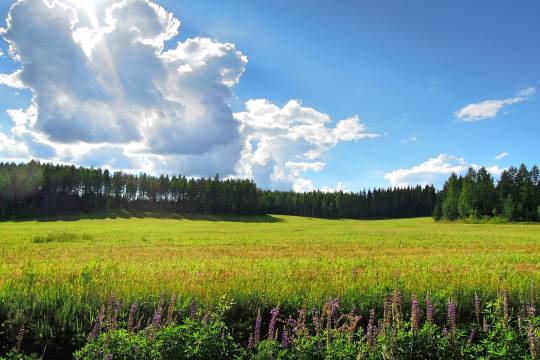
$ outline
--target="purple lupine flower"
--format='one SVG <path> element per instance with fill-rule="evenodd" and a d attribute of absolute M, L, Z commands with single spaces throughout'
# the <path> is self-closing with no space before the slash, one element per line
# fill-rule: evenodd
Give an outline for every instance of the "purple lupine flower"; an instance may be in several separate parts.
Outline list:
<path fill-rule="evenodd" d="M 156 309 L 152 318 L 152 323 L 151 323 L 153 328 L 160 328 L 161 326 L 161 322 L 163 314 L 163 294 L 162 294 L 159 301 Z"/>
<path fill-rule="evenodd" d="M 109 360 L 113 360 L 113 354 L 111 353 L 109 353 L 107 359 Z"/>
<path fill-rule="evenodd" d="M 302 308 L 299 312 L 298 321 L 296 321 L 295 325 L 293 328 L 293 335 L 298 335 L 302 333 L 305 330 L 306 326 L 306 310 Z"/>
<path fill-rule="evenodd" d="M 260 341 L 261 325 L 262 320 L 260 312 L 260 310 L 258 310 L 258 312 L 255 323 L 254 334 L 253 341 L 255 346 L 258 345 L 259 341 Z"/>
<path fill-rule="evenodd" d="M 135 320 L 137 309 L 137 302 L 135 302 L 131 305 L 128 318 L 127 329 L 128 333 L 131 334 L 135 325 Z"/>
<path fill-rule="evenodd" d="M 443 337 L 449 336 L 448 335 L 448 329 L 445 327 L 443 327 L 442 332 Z"/>
<path fill-rule="evenodd" d="M 94 326 L 89 336 L 89 340 L 94 340 L 98 336 L 100 331 L 102 327 L 102 323 L 105 317 L 105 310 L 104 306 L 102 306 L 96 318 L 96 321 Z"/>
<path fill-rule="evenodd" d="M 426 311 L 427 321 L 432 324 L 434 323 L 434 310 L 432 302 L 429 296 L 426 296 L 426 300 L 425 298 L 426 304 Z"/>
<path fill-rule="evenodd" d="M 469 345 L 472 344 L 476 336 L 476 331 L 474 328 L 469 335 L 468 339 L 468 343 Z"/>
<path fill-rule="evenodd" d="M 297 330 L 297 326 L 298 322 L 291 317 L 293 316 L 289 316 L 289 318 L 286 323 L 285 326 L 286 324 L 287 329 L 290 329 L 290 333 L 288 335 L 288 339 L 290 343 L 294 338 L 294 336 Z"/>
<path fill-rule="evenodd" d="M 289 340 L 288 329 L 286 325 L 283 329 L 282 334 L 282 339 L 281 346 L 285 348 L 288 348 L 289 346 Z"/>
<path fill-rule="evenodd" d="M 336 316 L 337 310 L 339 306 L 339 299 L 337 298 L 332 300 L 331 299 L 330 308 L 330 319 L 333 323 L 334 321 Z"/>
<path fill-rule="evenodd" d="M 412 296 L 411 307 L 411 329 L 416 332 L 419 328 L 420 323 L 421 319 L 421 313 L 418 300 L 416 296 Z"/>
<path fill-rule="evenodd" d="M 489 327 L 487 322 L 485 318 L 483 320 L 483 324 L 482 329 L 485 334 L 487 334 L 489 330 Z"/>
<path fill-rule="evenodd" d="M 509 316 L 509 304 L 508 295 L 507 291 L 504 291 L 503 296 L 503 323 L 506 328 L 508 326 Z"/>
<path fill-rule="evenodd" d="M 538 348 L 537 337 L 535 333 L 535 330 L 533 326 L 532 322 L 530 322 L 528 328 L 528 337 L 530 349 L 531 357 L 534 360 L 538 359 Z"/>
<path fill-rule="evenodd" d="M 275 339 L 274 338 L 275 332 L 275 327 L 279 313 L 279 309 L 278 307 L 274 307 L 271 311 L 271 319 L 269 325 L 268 339 L 271 340 Z"/>
<path fill-rule="evenodd" d="M 376 310 L 372 309 L 370 311 L 370 315 L 367 327 L 367 334 L 366 334 L 368 346 L 371 352 L 373 349 L 373 347 L 375 343 L 375 339 L 376 333 L 375 335 L 376 330 L 374 325 L 375 319 L 375 311 Z"/>
<path fill-rule="evenodd" d="M 448 303 L 448 324 L 451 332 L 453 333 L 455 332 L 457 327 L 456 318 L 456 304 L 454 301 L 450 300 Z"/>
<path fill-rule="evenodd" d="M 475 291 L 474 304 L 474 311 L 477 324 L 480 324 L 480 316 L 481 310 L 480 299 L 477 293 Z"/>
<path fill-rule="evenodd" d="M 196 313 L 196 301 L 194 297 L 192 297 L 190 305 L 189 314 L 189 315 L 191 319 L 195 319 Z"/>
<path fill-rule="evenodd" d="M 248 341 L 248 349 L 251 350 L 254 346 L 254 339 L 253 334 L 250 334 Z"/>

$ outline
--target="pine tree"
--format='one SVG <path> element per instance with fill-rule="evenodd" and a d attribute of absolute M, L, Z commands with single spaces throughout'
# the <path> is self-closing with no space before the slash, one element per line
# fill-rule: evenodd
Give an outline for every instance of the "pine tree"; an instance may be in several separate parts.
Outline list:
<path fill-rule="evenodd" d="M 459 216 L 458 204 L 460 193 L 460 188 L 459 181 L 456 174 L 452 174 L 445 185 L 445 197 L 442 203 L 442 210 L 444 218 L 448 220 L 456 220 Z"/>
<path fill-rule="evenodd" d="M 458 203 L 458 208 L 460 217 L 465 218 L 475 215 L 474 200 L 474 191 L 476 174 L 474 169 L 470 168 L 467 175 L 464 177 Z"/>

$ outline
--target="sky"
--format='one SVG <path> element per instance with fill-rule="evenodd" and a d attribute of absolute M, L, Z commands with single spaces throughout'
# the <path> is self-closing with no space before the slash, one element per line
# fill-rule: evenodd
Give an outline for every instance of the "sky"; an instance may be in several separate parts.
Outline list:
<path fill-rule="evenodd" d="M 25 161 L 32 159 L 139 172 L 251 178 L 262 188 L 303 191 L 315 189 L 357 191 L 365 188 L 433 184 L 439 187 L 452 172 L 463 173 L 469 167 L 486 167 L 495 176 L 509 166 L 524 163 L 530 166 L 539 162 L 540 106 L 537 90 L 540 85 L 540 1 L 489 0 L 441 2 L 427 1 L 321 1 L 89 0 L 1 0 L 0 81 L 0 161 Z"/>

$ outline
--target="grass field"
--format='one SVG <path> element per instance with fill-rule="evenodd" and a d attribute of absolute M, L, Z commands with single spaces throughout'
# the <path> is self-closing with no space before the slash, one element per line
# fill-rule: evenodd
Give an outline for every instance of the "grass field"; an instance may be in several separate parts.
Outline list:
<path fill-rule="evenodd" d="M 68 218 L 63 220 L 0 222 L 0 343 L 6 341 L 5 352 L 14 344 L 18 329 L 24 325 L 31 335 L 29 347 L 40 354 L 45 347 L 59 358 L 70 358 L 72 352 L 83 344 L 100 306 L 114 296 L 122 300 L 124 312 L 131 301 L 137 301 L 148 314 L 152 313 L 160 294 L 177 294 L 184 309 L 195 296 L 199 303 L 214 304 L 224 295 L 234 299 L 236 306 L 229 320 L 240 338 L 246 336 L 258 308 L 268 309 L 275 304 L 293 311 L 304 305 L 319 305 L 330 298 L 339 297 L 344 308 L 354 306 L 365 313 L 372 307 L 381 307 L 383 298 L 393 289 L 400 288 L 407 298 L 414 294 L 421 297 L 427 294 L 443 309 L 450 298 L 456 301 L 461 316 L 470 316 L 475 291 L 484 298 L 494 298 L 506 289 L 515 304 L 528 296 L 532 284 L 540 284 L 540 226 L 525 224 L 475 224 L 434 222 L 431 218 L 374 221 L 330 220 L 283 216 L 238 217 L 180 216 L 122 214 L 114 217 Z"/>
<path fill-rule="evenodd" d="M 161 292 L 187 294 L 210 301 L 226 293 L 237 299 L 258 297 L 274 303 L 301 300 L 320 302 L 331 296 L 339 296 L 342 300 L 354 302 L 372 297 L 378 298 L 389 289 L 399 286 L 407 293 L 432 294 L 435 298 L 460 297 L 476 291 L 483 293 L 506 289 L 514 293 L 527 291 L 531 281 L 540 280 L 538 269 L 540 261 L 540 225 L 436 223 L 430 218 L 380 221 L 329 220 L 282 216 L 265 216 L 251 218 L 213 217 L 71 219 L 67 221 L 29 221 L 0 223 L 0 286 L 4 289 L 25 284 L 35 291 L 58 291 L 57 286 L 79 293 L 91 292 L 108 296 L 113 293 L 122 298 L 132 298 Z"/>

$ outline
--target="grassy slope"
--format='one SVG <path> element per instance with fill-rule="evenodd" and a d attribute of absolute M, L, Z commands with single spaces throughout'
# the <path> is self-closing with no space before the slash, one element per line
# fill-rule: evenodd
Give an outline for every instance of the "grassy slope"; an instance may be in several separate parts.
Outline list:
<path fill-rule="evenodd" d="M 165 218 L 102 218 L 67 221 L 0 222 L 0 297 L 33 296 L 42 300 L 68 296 L 77 301 L 87 301 L 115 294 L 126 300 L 165 292 L 194 295 L 210 301 L 226 293 L 240 300 L 256 296 L 270 302 L 302 302 L 305 298 L 317 302 L 330 296 L 339 296 L 345 301 L 380 301 L 381 295 L 398 284 L 407 292 L 421 295 L 429 292 L 437 298 L 470 296 L 472 292 L 489 293 L 505 288 L 517 293 L 526 291 L 531 280 L 539 281 L 538 265 L 540 261 L 540 225 L 435 223 L 429 218 L 378 221 L 329 220 L 282 216 L 272 216 L 249 218 L 213 217 Z"/>

